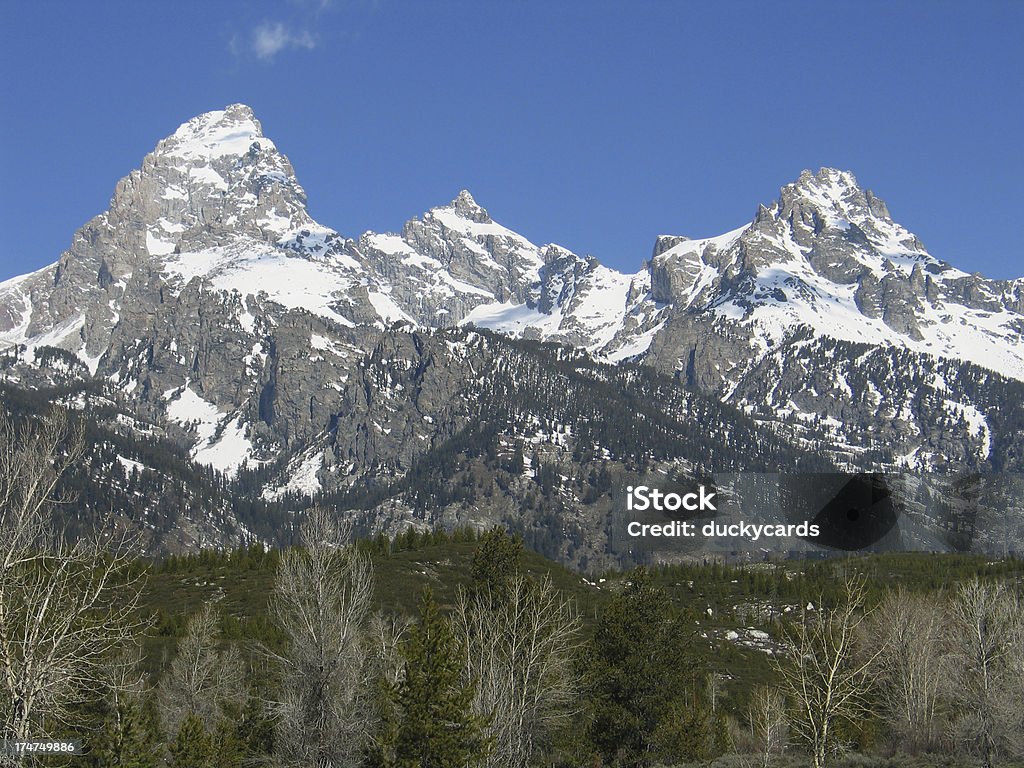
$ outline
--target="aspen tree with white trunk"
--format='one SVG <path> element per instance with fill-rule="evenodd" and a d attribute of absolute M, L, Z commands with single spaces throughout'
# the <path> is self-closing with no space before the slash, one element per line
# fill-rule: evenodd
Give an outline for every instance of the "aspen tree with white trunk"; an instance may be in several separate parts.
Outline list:
<path fill-rule="evenodd" d="M 270 654 L 280 674 L 281 689 L 271 709 L 276 721 L 275 747 L 280 764 L 317 768 L 332 768 L 357 764 L 374 718 L 370 695 L 371 655 L 366 629 L 373 589 L 373 573 L 370 561 L 349 542 L 349 538 L 323 509 L 311 510 L 302 528 L 302 546 L 282 554 L 271 602 L 271 614 L 285 635 L 286 647 L 281 653 Z M 403 628 L 378 626 L 378 639 L 389 645 L 380 649 L 381 663 L 386 667 L 393 666 L 391 644 Z"/>
<path fill-rule="evenodd" d="M 164 729 L 170 737 L 177 733 L 184 720 L 191 715 L 195 716 L 208 731 L 212 732 L 229 704 L 240 705 L 245 695 L 245 668 L 238 650 L 232 646 L 222 647 L 218 639 L 219 617 L 214 604 L 208 603 L 190 618 L 176 654 L 157 691 L 157 699 Z"/>
<path fill-rule="evenodd" d="M 404 661 L 400 647 L 413 622 L 409 617 L 377 611 L 370 619 L 366 634 L 369 662 L 373 670 L 371 674 L 376 676 L 387 686 L 396 686 L 401 677 Z"/>
<path fill-rule="evenodd" d="M 62 726 L 75 726 L 70 720 L 74 706 L 101 698 L 108 692 L 111 660 L 130 643 L 141 626 L 136 613 L 143 576 L 132 560 L 133 538 L 106 531 L 69 542 L 55 523 L 54 509 L 60 504 L 70 511 L 73 500 L 59 493 L 60 480 L 85 454 L 82 427 L 71 423 L 65 411 L 56 409 L 38 421 L 17 423 L 0 410 L 0 679 L 4 700 L 0 737 L 23 740 L 44 738 Z"/>
<path fill-rule="evenodd" d="M 949 629 L 950 649 L 946 688 L 954 713 L 951 734 L 961 748 L 980 757 L 985 768 L 993 768 L 1002 758 L 1019 759 L 1024 757 L 1024 603 L 1012 587 L 1001 583 L 988 584 L 973 580 L 961 586 L 953 603 Z"/>
<path fill-rule="evenodd" d="M 788 727 L 785 697 L 775 688 L 766 686 L 757 689 L 752 696 L 748 711 L 751 733 L 758 750 L 758 755 L 761 768 L 768 768 L 772 760 L 781 754 L 785 750 L 788 736 Z"/>
<path fill-rule="evenodd" d="M 884 714 L 904 750 L 912 753 L 936 747 L 942 734 L 939 713 L 943 681 L 946 675 L 946 621 L 940 596 L 913 594 L 900 586 L 888 593 L 870 620 L 870 634 L 877 639 L 881 649 L 875 668 L 875 674 L 885 710 Z"/>
<path fill-rule="evenodd" d="M 575 662 L 581 647 L 579 618 L 569 602 L 558 591 L 547 575 L 538 582 L 517 573 L 507 577 L 498 596 L 485 589 L 472 596 L 465 592 L 460 593 L 453 621 L 465 653 L 465 677 L 477 683 L 473 704 L 475 715 L 492 718 L 486 728 L 494 746 L 484 764 L 490 768 L 524 768 L 530 764 L 553 733 L 573 715 L 580 683 Z"/>
<path fill-rule="evenodd" d="M 834 607 L 820 602 L 816 611 L 804 611 L 796 625 L 783 632 L 791 651 L 789 660 L 777 659 L 775 665 L 782 681 L 782 687 L 792 707 L 790 723 L 793 731 L 810 749 L 814 768 L 823 768 L 838 746 L 836 727 L 843 720 L 852 720 L 870 713 L 866 697 L 870 688 L 872 667 L 880 651 L 863 652 L 859 645 L 861 629 L 869 614 L 865 609 L 865 581 L 863 577 L 848 577 L 844 581 L 839 601 Z"/>

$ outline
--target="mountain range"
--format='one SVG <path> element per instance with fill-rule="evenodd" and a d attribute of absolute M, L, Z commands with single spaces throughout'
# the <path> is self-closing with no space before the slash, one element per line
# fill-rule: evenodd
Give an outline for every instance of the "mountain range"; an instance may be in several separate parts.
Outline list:
<path fill-rule="evenodd" d="M 108 209 L 84 225 L 55 264 L 0 284 L 0 374 L 11 404 L 17 391 L 72 405 L 94 422 L 93 448 L 107 457 L 89 471 L 150 531 L 149 547 L 171 549 L 287 535 L 293 514 L 314 501 L 336 505 L 372 532 L 396 532 L 406 525 L 504 523 L 522 530 L 536 546 L 580 567 L 610 558 L 607 521 L 618 481 L 652 472 L 674 477 L 720 472 L 804 469 L 962 474 L 1019 472 L 1024 450 L 1024 280 L 994 281 L 941 262 L 846 170 L 804 171 L 746 224 L 715 238 L 657 235 L 651 255 L 630 275 L 554 244 L 539 246 L 500 224 L 466 192 L 406 223 L 400 232 L 347 237 L 311 219 L 292 165 L 264 133 L 251 108 L 237 104 L 186 121 L 117 184 Z M 172 522 L 129 484 L 145 475 L 176 478 L 183 508 Z"/>

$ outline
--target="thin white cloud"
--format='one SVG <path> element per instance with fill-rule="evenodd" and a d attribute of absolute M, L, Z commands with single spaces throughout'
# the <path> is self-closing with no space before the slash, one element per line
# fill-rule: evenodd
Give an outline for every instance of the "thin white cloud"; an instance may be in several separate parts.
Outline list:
<path fill-rule="evenodd" d="M 329 9 L 333 4 L 335 0 L 289 0 L 291 5 L 301 8 L 311 8 L 315 11 L 321 11 Z"/>
<path fill-rule="evenodd" d="M 252 50 L 258 59 L 267 61 L 272 60 L 275 55 L 286 48 L 300 48 L 309 50 L 316 47 L 316 41 L 311 33 L 307 30 L 293 31 L 289 29 L 281 22 L 264 22 L 254 29 L 252 37 Z"/>

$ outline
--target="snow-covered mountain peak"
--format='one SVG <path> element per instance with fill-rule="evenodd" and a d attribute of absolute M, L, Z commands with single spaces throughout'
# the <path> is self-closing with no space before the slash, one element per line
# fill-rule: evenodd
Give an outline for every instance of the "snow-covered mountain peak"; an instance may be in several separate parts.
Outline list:
<path fill-rule="evenodd" d="M 236 224 L 238 218 L 216 214 L 215 210 L 264 202 L 268 196 L 276 196 L 276 218 L 288 217 L 305 207 L 306 197 L 288 160 L 265 135 L 251 108 L 243 104 L 233 104 L 224 109 L 204 113 L 184 123 L 172 134 L 159 142 L 154 150 L 143 159 L 141 168 L 119 183 L 115 198 L 137 186 L 142 187 L 149 200 L 167 201 L 169 217 L 173 225 L 175 215 L 196 215 L 203 225 Z M 272 226 L 270 231 L 277 232 L 282 227 Z M 292 224 L 299 225 L 304 223 L 296 219 Z"/>
<path fill-rule="evenodd" d="M 425 212 L 421 218 L 422 222 L 431 225 L 439 224 L 445 228 L 474 235 L 481 234 L 517 234 L 495 223 L 486 209 L 479 204 L 468 190 L 461 190 L 453 200 L 446 204 L 434 207 Z"/>
<path fill-rule="evenodd" d="M 306 196 L 288 160 L 264 134 L 250 107 L 237 104 L 192 118 L 164 140 L 143 160 L 142 167 L 118 184 L 110 215 L 116 218 L 123 209 L 127 214 L 125 223 L 135 227 L 140 215 L 146 230 L 146 253 L 152 257 L 171 257 L 168 261 L 182 261 L 176 256 L 206 251 L 213 247 L 231 247 L 245 241 L 283 245 L 291 251 L 308 250 L 300 240 L 302 231 L 329 233 L 306 214 Z"/>
<path fill-rule="evenodd" d="M 861 188 L 852 173 L 831 168 L 822 168 L 815 174 L 805 170 L 796 181 L 781 188 L 778 200 L 769 206 L 760 206 L 750 230 L 744 239 L 746 247 L 740 258 L 740 271 L 754 276 L 766 269 L 806 265 L 825 278 L 842 285 L 850 284 L 870 275 L 880 279 L 895 271 L 909 277 L 917 264 L 939 270 L 938 262 L 929 255 L 920 240 L 906 229 L 893 221 L 885 203 L 870 192 Z"/>
<path fill-rule="evenodd" d="M 243 104 L 233 104 L 222 110 L 216 110 L 201 114 L 184 123 L 171 136 L 159 143 L 157 152 L 192 160 L 201 158 L 212 159 L 228 155 L 235 156 L 243 155 L 250 151 L 254 142 L 266 149 L 274 145 L 263 137 L 262 128 L 251 108 Z"/>
<path fill-rule="evenodd" d="M 117 183 L 109 208 L 79 229 L 57 263 L 1 301 L 10 308 L 8 318 L 0 312 L 0 341 L 62 347 L 79 355 L 93 371 L 116 338 L 118 326 L 130 325 L 129 317 L 145 308 L 173 301 L 198 314 L 202 302 L 218 303 L 235 294 L 233 323 L 251 332 L 254 318 L 246 308 L 245 297 L 262 295 L 279 309 L 305 311 L 343 325 L 373 321 L 378 315 L 359 285 L 365 276 L 358 261 L 345 252 L 345 240 L 307 215 L 305 195 L 287 158 L 265 137 L 249 106 L 234 105 L 192 118 L 163 140 L 142 161 L 141 166 Z"/>
<path fill-rule="evenodd" d="M 830 168 L 821 168 L 816 174 L 804 169 L 797 180 L 781 188 L 779 200 L 766 211 L 782 218 L 809 226 L 816 234 L 827 228 L 848 229 L 851 224 L 862 225 L 870 220 L 892 224 L 887 206 L 869 191 L 862 189 L 851 172 Z M 759 212 L 759 219 L 765 216 L 765 210 Z"/>
<path fill-rule="evenodd" d="M 807 192 L 822 194 L 835 200 L 841 200 L 848 195 L 855 194 L 862 191 L 856 178 L 852 172 L 830 167 L 821 167 L 817 173 L 805 168 L 799 175 L 797 180 L 787 186 Z"/>
<path fill-rule="evenodd" d="M 493 221 L 486 210 L 481 206 L 477 202 L 468 190 L 463 189 L 458 194 L 449 204 L 437 210 L 445 209 L 453 211 L 461 217 L 476 223 L 490 223 Z"/>
<path fill-rule="evenodd" d="M 756 357 L 801 328 L 832 339 L 908 348 L 927 354 L 967 360 L 1024 379 L 1024 356 L 1020 352 L 1022 302 L 1018 286 L 969 276 L 933 258 L 915 235 L 893 221 L 884 202 L 859 186 L 852 173 L 824 167 L 815 174 L 805 170 L 796 181 L 783 187 L 775 203 L 760 207 L 752 225 L 716 238 L 700 241 L 661 237 L 656 244 L 651 270 L 654 299 L 737 323 L 750 334 Z"/>

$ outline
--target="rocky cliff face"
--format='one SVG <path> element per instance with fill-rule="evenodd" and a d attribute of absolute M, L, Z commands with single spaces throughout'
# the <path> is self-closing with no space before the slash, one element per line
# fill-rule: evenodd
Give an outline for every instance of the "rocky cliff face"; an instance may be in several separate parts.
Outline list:
<path fill-rule="evenodd" d="M 538 246 L 498 223 L 467 192 L 407 223 L 400 233 L 346 237 L 312 220 L 295 173 L 247 107 L 236 105 L 192 119 L 159 144 L 116 188 L 109 209 L 75 233 L 70 248 L 49 268 L 0 284 L 0 345 L 7 347 L 4 379 L 23 384 L 42 379 L 46 347 L 73 353 L 123 411 L 167 431 L 199 462 L 231 476 L 261 467 L 266 497 L 343 489 L 368 478 L 402 478 L 421 456 L 469 428 L 480 412 L 458 405 L 494 359 L 464 354 L 444 330 L 476 326 L 510 336 L 564 343 L 603 363 L 651 366 L 686 387 L 734 407 L 798 446 L 813 447 L 841 466 L 1008 468 L 1020 460 L 1004 405 L 1024 376 L 1024 280 L 994 281 L 963 272 L 932 257 L 918 239 L 893 221 L 885 205 L 845 171 L 805 172 L 747 225 L 715 238 L 658 237 L 651 258 L 634 274 L 621 273 L 555 245 Z"/>

